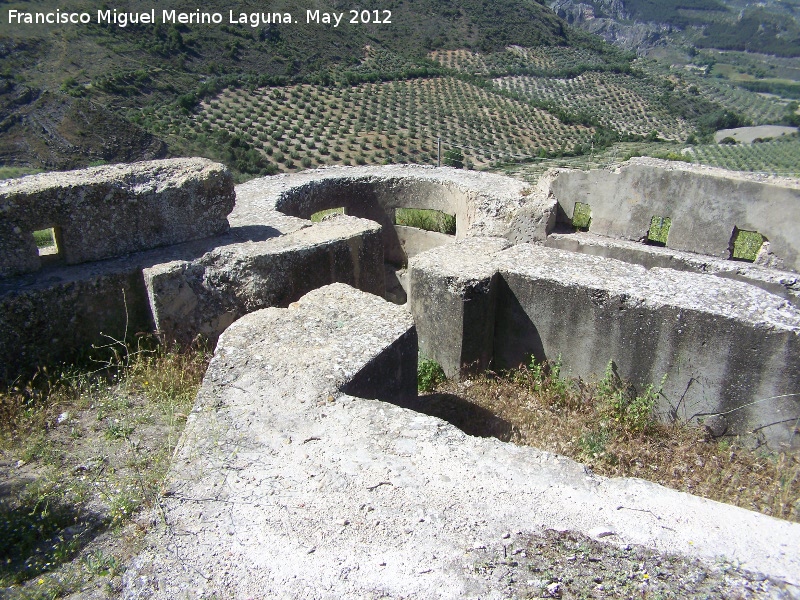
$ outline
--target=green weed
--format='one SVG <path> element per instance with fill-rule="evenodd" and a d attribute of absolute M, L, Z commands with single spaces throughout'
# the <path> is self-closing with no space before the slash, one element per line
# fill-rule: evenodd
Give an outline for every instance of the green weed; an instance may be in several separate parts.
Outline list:
<path fill-rule="evenodd" d="M 584 230 L 588 230 L 591 222 L 591 209 L 589 205 L 581 202 L 576 202 L 573 210 L 572 225 L 577 229 Z"/>
<path fill-rule="evenodd" d="M 613 362 L 609 361 L 603 379 L 597 384 L 598 400 L 601 407 L 599 412 L 610 421 L 612 425 L 630 433 L 638 433 L 643 432 L 654 423 L 652 412 L 666 380 L 666 374 L 662 380 L 660 386 L 648 385 L 641 394 L 637 394 L 633 387 L 625 384 L 616 373 Z"/>
<path fill-rule="evenodd" d="M 429 231 L 455 235 L 456 231 L 456 221 L 455 216 L 437 210 L 421 209 L 415 209 L 397 208 L 395 215 L 395 223 L 399 225 L 413 227 Z"/>
<path fill-rule="evenodd" d="M 671 226 L 671 219 L 668 217 L 663 217 L 653 216 L 651 220 L 651 224 L 648 232 L 647 239 L 649 242 L 662 245 L 666 245 L 669 231 Z"/>
<path fill-rule="evenodd" d="M 735 235 L 731 258 L 751 261 L 755 261 L 757 255 L 763 244 L 764 240 L 763 236 L 758 232 L 742 230 L 737 230 Z"/>
<path fill-rule="evenodd" d="M 421 392 L 430 392 L 438 385 L 446 380 L 445 374 L 441 366 L 435 361 L 420 357 L 418 365 L 418 390 Z"/>

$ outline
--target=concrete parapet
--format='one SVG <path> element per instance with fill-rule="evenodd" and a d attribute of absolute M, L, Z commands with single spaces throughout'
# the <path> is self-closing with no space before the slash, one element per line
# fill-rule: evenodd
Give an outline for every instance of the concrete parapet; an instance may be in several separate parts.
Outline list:
<path fill-rule="evenodd" d="M 800 399 L 793 395 L 800 387 L 800 373 L 795 369 L 800 355 L 800 311 L 782 299 L 745 283 L 661 268 L 647 269 L 617 261 L 522 244 L 499 255 L 497 265 L 501 275 L 496 324 L 495 359 L 499 366 L 516 366 L 531 354 L 540 360 L 561 358 L 567 373 L 585 378 L 601 375 L 609 362 L 614 360 L 620 375 L 641 389 L 666 377 L 659 408 L 664 416 L 689 419 L 716 414 L 727 414 L 730 434 L 760 431 L 774 444 L 798 444 L 793 422 L 800 416 Z"/>
<path fill-rule="evenodd" d="M 649 269 L 619 261 L 526 244 L 499 251 L 496 240 L 471 240 L 469 248 L 459 243 L 421 254 L 410 262 L 411 308 L 418 323 L 421 349 L 441 362 L 447 374 L 456 375 L 478 356 L 493 359 L 497 367 L 515 367 L 533 356 L 539 360 L 562 360 L 565 372 L 584 378 L 601 376 L 610 360 L 616 363 L 620 375 L 641 388 L 666 376 L 661 409 L 665 415 L 690 418 L 722 413 L 728 415 L 730 433 L 761 431 L 770 442 L 798 444 L 793 425 L 800 413 L 798 359 L 800 355 L 800 312 L 790 303 L 753 285 L 717 277 L 659 268 Z M 468 320 L 473 294 L 463 293 L 472 273 L 482 290 L 496 277 L 492 293 L 482 294 L 480 315 Z M 466 361 L 458 351 L 465 347 L 471 349 Z M 494 314 L 494 322 L 487 325 L 486 316 Z"/>
<path fill-rule="evenodd" d="M 287 226 L 285 236 L 272 226 L 238 225 L 225 235 L 130 255 L 124 258 L 45 270 L 0 281 L 0 382 L 39 365 L 74 360 L 95 350 L 91 348 L 143 332 L 158 330 L 166 341 L 190 342 L 200 334 L 213 343 L 224 328 L 241 315 L 266 306 L 285 306 L 311 289 L 339 281 L 378 295 L 383 295 L 384 277 L 380 228 L 367 220 L 343 216 L 312 226 L 307 220 L 303 227 Z"/>
<path fill-rule="evenodd" d="M 122 260 L 89 268 L 81 266 L 53 273 L 45 279 L 12 278 L 4 281 L 15 285 L 0 285 L 0 382 L 7 382 L 21 375 L 27 375 L 38 366 L 55 364 L 64 361 L 75 363 L 90 356 L 100 359 L 108 358 L 111 353 L 93 350 L 93 346 L 113 345 L 118 352 L 124 348 L 116 343 L 130 340 L 134 333 L 152 331 L 152 322 L 140 270 L 134 265 Z"/>
<path fill-rule="evenodd" d="M 542 179 L 541 186 L 558 201 L 561 220 L 571 220 L 576 202 L 588 204 L 592 212 L 589 231 L 608 237 L 639 241 L 646 238 L 653 216 L 671 218 L 667 247 L 678 250 L 698 253 L 720 258 L 730 258 L 734 229 L 759 232 L 769 241 L 771 251 L 786 267 L 796 271 L 800 270 L 800 184 L 795 180 L 758 176 L 679 162 L 636 157 L 614 170 L 594 170 L 586 172 L 572 170 L 552 171 Z"/>
<path fill-rule="evenodd" d="M 567 527 L 620 545 L 640 544 L 658 551 L 740 563 L 742 567 L 782 581 L 785 588 L 800 584 L 800 558 L 796 546 L 800 525 L 685 494 L 637 479 L 606 479 L 563 457 L 490 439 L 467 436 L 447 422 L 373 399 L 398 396 L 396 389 L 413 393 L 416 352 L 413 321 L 405 309 L 336 284 L 311 293 L 286 309 L 268 308 L 241 318 L 222 335 L 174 457 L 159 507 L 163 520 L 147 536 L 143 550 L 125 570 L 123 596 L 127 600 L 194 597 L 368 598 L 498 598 L 510 595 L 508 578 L 486 577 L 481 564 L 512 559 L 511 545 L 524 547 L 526 534 Z M 373 387 L 340 392 L 368 371 Z"/>
<path fill-rule="evenodd" d="M 438 210 L 456 216 L 456 237 L 497 236 L 516 242 L 543 241 L 556 221 L 555 200 L 544 194 L 536 193 L 524 183 L 502 176 L 443 167 L 439 168 L 414 165 L 392 165 L 380 167 L 332 167 L 255 180 L 238 187 L 237 192 L 242 199 L 257 198 L 256 203 L 262 210 L 273 210 L 304 219 L 321 210 L 344 207 L 348 214 L 373 220 L 383 225 L 386 258 L 397 257 L 404 258 L 403 250 L 394 227 L 394 210 L 398 208 L 414 208 Z"/>
<path fill-rule="evenodd" d="M 213 250 L 194 260 L 170 262 L 147 268 L 143 272 L 156 327 L 166 338 L 188 343 L 199 334 L 214 342 L 222 331 L 236 319 L 255 310 L 271 306 L 286 306 L 314 288 L 333 282 L 342 282 L 382 297 L 384 293 L 383 247 L 380 227 L 371 221 L 341 215 L 333 219 L 268 240 L 226 246 Z"/>
<path fill-rule="evenodd" d="M 59 262 L 69 265 L 115 257 L 134 252 L 224 233 L 228 227 L 227 216 L 233 208 L 235 198 L 232 177 L 224 166 L 204 159 L 172 159 L 121 165 L 103 166 L 75 171 L 34 175 L 4 182 L 0 186 L 0 277 L 34 271 L 41 266 L 32 232 L 50 228 L 55 229 Z"/>

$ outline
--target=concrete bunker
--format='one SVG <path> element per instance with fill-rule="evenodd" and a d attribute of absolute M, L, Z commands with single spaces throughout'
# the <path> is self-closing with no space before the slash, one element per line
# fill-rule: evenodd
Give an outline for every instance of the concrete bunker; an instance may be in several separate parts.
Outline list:
<path fill-rule="evenodd" d="M 383 181 L 367 178 L 352 179 L 327 179 L 292 188 L 282 195 L 275 206 L 276 210 L 288 215 L 310 220 L 312 214 L 341 207 L 346 214 L 375 221 L 382 226 L 384 245 L 384 258 L 387 263 L 400 267 L 407 265 L 408 258 L 425 249 L 446 243 L 448 239 L 437 235 L 409 234 L 406 229 L 397 229 L 403 225 L 396 225 L 395 210 L 412 208 L 436 210 L 455 215 L 456 219 L 456 230 L 467 227 L 467 201 L 456 187 L 437 182 L 389 181 Z"/>
<path fill-rule="evenodd" d="M 165 524 L 152 528 L 142 549 L 124 573 L 124 597 L 128 600 L 187 596 L 288 597 L 330 596 L 340 598 L 389 597 L 448 598 L 541 596 L 541 585 L 512 585 L 507 577 L 489 577 L 475 564 L 513 559 L 522 549 L 518 536 L 548 528 L 572 529 L 622 545 L 631 544 L 712 560 L 722 555 L 758 572 L 797 584 L 800 560 L 795 548 L 800 525 L 692 496 L 639 479 L 598 477 L 578 463 L 546 452 L 467 435 L 445 422 L 377 399 L 396 401 L 416 390 L 415 322 L 405 309 L 340 284 L 316 289 L 285 309 L 269 308 L 248 314 L 224 331 L 173 459 L 159 507 Z"/>
<path fill-rule="evenodd" d="M 382 228 L 386 297 L 397 303 L 406 303 L 408 288 L 406 266 L 410 258 L 420 253 L 453 241 L 476 235 L 508 235 L 519 241 L 535 241 L 544 239 L 555 218 L 552 202 L 531 197 L 523 184 L 497 176 L 444 168 L 439 169 L 407 165 L 403 166 L 353 168 L 341 167 L 326 168 L 290 176 L 277 177 L 265 185 L 253 183 L 260 193 L 272 197 L 271 207 L 283 214 L 304 219 L 338 208 L 345 214 L 377 222 Z M 428 212 L 442 223 L 441 231 L 433 231 L 405 222 L 399 217 L 408 210 Z"/>
<path fill-rule="evenodd" d="M 214 343 L 221 332 L 237 318 L 266 306 L 286 306 L 314 288 L 338 281 L 401 302 L 407 299 L 399 281 L 386 278 L 386 256 L 400 264 L 408 254 L 453 240 L 450 236 L 391 225 L 395 208 L 418 207 L 444 208 L 463 222 L 458 235 L 508 234 L 524 240 L 544 239 L 552 210 L 536 224 L 516 217 L 521 210 L 541 216 L 539 204 L 524 193 L 525 185 L 498 176 L 424 167 L 338 168 L 254 180 L 236 188 L 236 205 L 231 177 L 222 166 L 192 158 L 48 174 L 4 183 L 0 192 L 4 210 L 0 228 L 0 275 L 0 378 L 12 378 L 27 365 L 61 361 L 107 340 L 155 330 L 166 339 L 189 343 L 199 334 Z M 43 265 L 31 234 L 24 261 L 15 261 L 14 244 L 21 233 L 53 223 L 70 223 L 71 238 L 58 245 L 63 264 Z M 125 199 L 128 222 L 118 245 L 114 244 L 103 194 Z M 32 217 L 35 204 L 48 202 L 64 209 L 64 218 Z M 348 213 L 313 223 L 306 217 L 333 207 Z M 158 211 L 158 222 L 173 224 L 160 236 L 150 236 L 152 211 Z M 353 211 L 390 224 L 382 230 L 376 222 L 353 216 Z M 85 213 L 78 209 L 80 197 L 89 203 Z"/>
<path fill-rule="evenodd" d="M 661 207 L 647 186 L 663 187 L 667 166 L 625 165 L 617 172 L 551 172 L 534 189 L 500 176 L 446 169 L 402 166 L 353 168 L 339 167 L 253 180 L 238 187 L 227 233 L 139 253 L 0 280 L 0 353 L 3 378 L 26 363 L 57 359 L 100 340 L 100 331 L 121 338 L 120 323 L 129 323 L 132 332 L 158 330 L 165 338 L 187 343 L 200 334 L 213 342 L 237 318 L 266 306 L 287 306 L 318 286 L 339 282 L 403 303 L 409 295 L 422 351 L 442 364 L 450 377 L 495 363 L 507 367 L 531 354 L 543 359 L 562 353 L 581 376 L 602 372 L 609 359 L 617 361 L 624 376 L 639 384 L 651 383 L 666 372 L 693 364 L 699 374 L 724 361 L 727 372 L 708 379 L 697 393 L 699 412 L 714 413 L 750 398 L 791 393 L 797 385 L 790 367 L 798 357 L 796 325 L 798 278 L 795 273 L 729 260 L 730 231 L 753 222 L 772 239 L 798 225 L 766 218 L 777 203 L 796 197 L 800 186 L 783 185 L 777 199 L 762 189 L 749 208 L 741 197 L 720 258 L 673 248 L 686 232 L 680 226 L 696 207 L 686 198 Z M 397 211 L 430 208 L 455 216 L 456 237 L 396 225 Z M 145 191 L 157 188 L 152 178 L 180 179 L 180 172 L 149 165 L 128 167 L 128 179 L 142 179 Z M 583 215 L 592 232 L 556 233 L 554 228 L 557 215 Z M 694 347 L 674 332 L 687 330 L 687 320 L 702 323 L 707 348 Z M 715 171 L 710 183 L 693 171 L 689 180 L 706 194 L 703 209 L 715 206 L 706 187 L 727 189 Z M 759 415 L 796 410 L 794 399 L 771 411 L 748 412 L 740 427 L 760 426 Z M 213 185 L 196 203 L 217 215 Z M 752 315 L 769 306 L 769 322 L 780 329 L 764 334 L 762 321 Z M 664 280 L 690 299 L 672 304 Z M 628 228 L 632 239 L 599 235 L 616 227 Z M 669 248 L 641 243 L 643 231 L 656 241 L 669 239 Z M 169 185 L 165 194 L 148 197 L 155 206 L 170 200 Z M 665 298 L 661 313 L 648 305 L 656 296 Z M 585 331 L 580 342 L 557 332 Z M 673 271 L 697 271 L 703 279 L 675 275 Z M 707 349 L 729 348 L 723 361 Z M 407 259 L 412 267 L 399 278 L 395 274 Z M 610 258 L 644 266 L 626 269 Z M 741 289 L 723 279 L 737 279 L 750 285 Z M 323 211 L 342 212 L 311 223 Z M 735 339 L 748 340 L 740 357 Z M 204 167 L 208 180 L 216 178 L 215 169 Z M 563 321 L 565 312 L 581 323 Z M 758 216 L 744 219 L 746 208 Z M 624 206 L 634 207 L 617 218 Z M 105 175 L 114 180 L 115 168 Z"/>
<path fill-rule="evenodd" d="M 197 181 L 197 201 L 212 215 L 228 215 L 223 230 L 200 239 L 177 238 L 165 246 L 9 275 L 0 278 L 0 374 L 4 379 L 28 362 L 63 359 L 124 322 L 185 342 L 201 334 L 220 342 L 178 451 L 165 504 L 170 521 L 197 533 L 177 542 L 201 548 L 200 569 L 242 583 L 241 592 L 287 591 L 283 580 L 271 588 L 236 572 L 240 565 L 279 561 L 289 569 L 358 550 L 367 557 L 376 547 L 391 553 L 400 539 L 419 558 L 419 540 L 433 540 L 455 555 L 487 533 L 499 539 L 508 526 L 509 513 L 493 514 L 489 527 L 477 525 L 490 511 L 474 504 L 470 470 L 481 464 L 480 487 L 491 479 L 489 507 L 514 497 L 514 522 L 527 529 L 563 522 L 562 516 L 537 510 L 544 495 L 587 530 L 606 524 L 584 511 L 584 501 L 609 516 L 627 540 L 659 546 L 670 533 L 655 532 L 646 513 L 664 515 L 666 497 L 675 522 L 684 522 L 686 497 L 658 488 L 647 496 L 636 527 L 621 520 L 620 501 L 641 483 L 596 480 L 575 464 L 539 452 L 468 437 L 439 421 L 370 399 L 412 392 L 417 345 L 457 377 L 464 370 L 564 353 L 564 364 L 578 374 L 600 373 L 611 357 L 626 378 L 648 383 L 665 372 L 679 372 L 667 393 L 687 397 L 696 413 L 717 414 L 750 399 L 786 395 L 778 401 L 753 405 L 728 421 L 730 432 L 777 423 L 787 435 L 798 415 L 796 363 L 800 354 L 800 311 L 785 300 L 797 292 L 797 273 L 728 260 L 732 227 L 765 233 L 791 269 L 798 221 L 775 209 L 775 198 L 796 212 L 798 189 L 783 185 L 777 195 L 756 187 L 765 203 L 734 202 L 737 214 L 713 231 L 713 248 L 724 236 L 724 250 L 710 257 L 701 238 L 693 250 L 683 250 L 686 220 L 696 215 L 689 199 L 667 207 L 638 196 L 642 180 L 618 181 L 625 173 L 660 183 L 665 165 L 623 166 L 618 173 L 551 173 L 533 190 L 521 182 L 493 175 L 423 167 L 334 168 L 255 180 L 237 187 L 233 212 L 224 212 L 234 186 L 223 168 L 213 168 Z M 393 251 L 408 256 L 393 222 L 396 208 L 433 208 L 456 215 L 458 239 L 418 253 L 409 259 L 410 310 L 385 303 L 384 262 Z M 211 581 L 204 576 L 190 583 L 164 574 L 184 573 L 172 554 L 155 545 L 128 571 L 127 597 L 171 596 Z M 315 526 L 325 541 L 344 540 L 333 548 L 291 529 L 252 528 L 252 522 L 280 523 L 287 507 L 280 499 L 286 491 L 312 505 L 322 492 L 331 500 Z M 719 534 L 703 515 L 673 537 L 680 544 L 705 528 L 725 543 L 739 535 L 742 557 L 750 556 L 756 534 L 738 534 L 747 520 L 750 532 L 762 533 L 763 517 L 725 506 L 733 524 Z M 358 506 L 377 497 L 391 525 L 368 540 L 340 536 Z M 440 516 L 425 519 L 420 538 L 398 536 L 410 516 L 391 513 L 399 506 L 429 507 L 428 489 L 445 486 Z M 556 214 L 572 215 L 580 202 L 591 207 L 590 232 L 554 233 Z M 640 241 L 658 214 L 670 216 L 669 248 L 649 246 Z M 529 476 L 545 471 L 579 477 L 556 489 L 548 479 L 532 491 Z M 797 537 L 782 527 L 771 533 L 760 563 L 769 565 L 775 545 Z M 159 166 L 131 167 L 145 189 L 157 189 Z M 225 560 L 219 561 L 220 536 L 229 515 L 246 540 L 224 535 Z M 207 497 L 221 509 L 205 513 L 211 527 L 197 519 L 197 497 Z M 461 572 L 460 559 L 434 573 L 443 586 Z M 462 536 L 450 515 L 466 515 L 477 524 Z M 311 214 L 341 206 L 346 213 L 311 224 Z M 774 569 L 797 573 L 795 552 Z M 154 191 L 151 201 L 169 206 L 170 197 Z M 0 220 L 0 235 L 13 230 L 9 220 Z M 302 524 L 316 518 L 316 512 L 303 509 Z M 254 499 L 244 510 L 231 497 Z M 702 386 L 685 380 L 704 373 Z M 361 582 L 352 594 L 375 589 Z M 220 172 L 221 194 L 211 185 Z M 419 582 L 418 573 L 408 572 L 408 582 Z M 264 548 L 281 553 L 265 559 Z M 600 486 L 611 492 L 598 501 Z M 714 208 L 710 191 L 703 202 Z M 616 252 L 629 261 L 610 260 Z M 287 430 L 301 435 L 287 440 Z"/>

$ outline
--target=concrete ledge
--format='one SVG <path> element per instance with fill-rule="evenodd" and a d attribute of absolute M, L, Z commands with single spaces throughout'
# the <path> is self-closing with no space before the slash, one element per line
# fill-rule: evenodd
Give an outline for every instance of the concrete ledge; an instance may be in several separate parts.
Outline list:
<path fill-rule="evenodd" d="M 774 269 L 746 262 L 723 259 L 625 240 L 615 239 L 584 232 L 567 233 L 551 233 L 545 242 L 546 246 L 584 254 L 606 257 L 644 266 L 649 269 L 655 267 L 710 274 L 725 278 L 743 281 L 785 298 L 800 308 L 800 276 L 796 273 Z"/>
<path fill-rule="evenodd" d="M 800 525 L 677 492 L 641 480 L 597 478 L 577 463 L 548 453 L 466 435 L 443 421 L 372 399 L 357 398 L 337 392 L 366 370 L 383 371 L 384 391 L 413 388 L 414 378 L 394 358 L 381 367 L 382 358 L 394 353 L 416 357 L 413 323 L 404 309 L 337 284 L 311 293 L 287 309 L 264 309 L 240 319 L 223 334 L 174 458 L 162 504 L 165 521 L 147 537 L 146 547 L 124 574 L 124 598 L 280 597 L 285 598 L 505 598 L 508 582 L 486 577 L 474 566 L 486 557 L 500 556 L 518 534 L 565 527 L 590 534 L 602 530 L 614 544 L 641 544 L 660 551 L 741 562 L 743 567 L 796 585 L 800 583 L 800 557 L 796 548 Z"/>
<path fill-rule="evenodd" d="M 232 210 L 235 198 L 232 177 L 224 166 L 205 159 L 172 159 L 121 165 L 103 166 L 75 171 L 34 175 L 4 182 L 0 188 L 0 278 L 39 269 L 40 263 L 32 232 L 52 227 L 56 228 L 60 262 L 74 264 L 120 256 L 129 253 L 225 233 L 228 228 L 227 216 Z"/>
<path fill-rule="evenodd" d="M 335 282 L 346 283 L 382 297 L 384 293 L 383 247 L 380 227 L 372 221 L 342 216 L 268 240 L 226 246 L 215 249 L 192 261 L 175 261 L 148 268 L 143 271 L 156 328 L 167 338 L 187 343 L 199 334 L 214 342 L 223 330 L 236 319 L 255 310 L 271 306 L 285 306 L 316 287 Z"/>

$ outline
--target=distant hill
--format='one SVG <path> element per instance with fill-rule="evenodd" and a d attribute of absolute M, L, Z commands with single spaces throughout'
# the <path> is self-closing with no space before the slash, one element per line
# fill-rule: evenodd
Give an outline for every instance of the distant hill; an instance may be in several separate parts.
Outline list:
<path fill-rule="evenodd" d="M 393 65 L 377 65 L 371 77 L 396 77 L 433 68 L 425 57 L 430 50 L 468 47 L 486 53 L 514 44 L 530 46 L 571 44 L 567 25 L 543 4 L 532 0 L 360 0 L 357 20 L 387 20 L 391 23 L 349 23 L 352 15 L 346 10 L 340 26 L 306 23 L 307 11 L 336 12 L 339 0 L 274 0 L 264 3 L 245 2 L 237 7 L 221 0 L 211 0 L 202 7 L 203 12 L 220 12 L 224 22 L 214 25 L 130 24 L 124 28 L 111 24 L 28 26 L 0 23 L 0 88 L 26 89 L 34 104 L 15 104 L 6 98 L 4 108 L 14 116 L 0 131 L 0 160 L 7 165 L 28 165 L 40 168 L 64 168 L 99 160 L 129 160 L 162 154 L 161 142 L 127 122 L 143 107 L 169 104 L 181 99 L 189 109 L 207 86 L 289 83 L 353 70 L 356 78 L 367 78 L 363 63 L 370 47 L 388 50 L 401 59 Z M 58 95 L 64 111 L 79 111 L 90 116 L 82 122 L 104 124 L 84 127 L 91 136 L 67 133 L 52 138 L 36 125 L 40 113 L 54 114 L 50 106 Z M 235 13 L 292 13 L 294 24 L 229 24 L 229 10 Z M 35 3 L 13 2 L 4 5 L 4 10 L 45 11 L 66 8 L 53 0 Z M 148 11 L 154 4 L 140 0 L 112 4 L 118 13 Z M 157 14 L 164 8 L 193 13 L 198 4 L 185 0 L 160 5 Z M 68 9 L 88 12 L 94 21 L 100 2 L 77 1 Z"/>
<path fill-rule="evenodd" d="M 785 57 L 800 57 L 800 4 L 788 2 L 737 3 L 731 0 L 553 0 L 550 5 L 557 13 L 575 25 L 629 49 L 641 50 L 667 42 L 671 39 L 680 43 L 690 42 L 697 47 L 754 52 Z M 675 38 L 674 34 L 681 31 L 687 32 L 687 38 Z"/>

